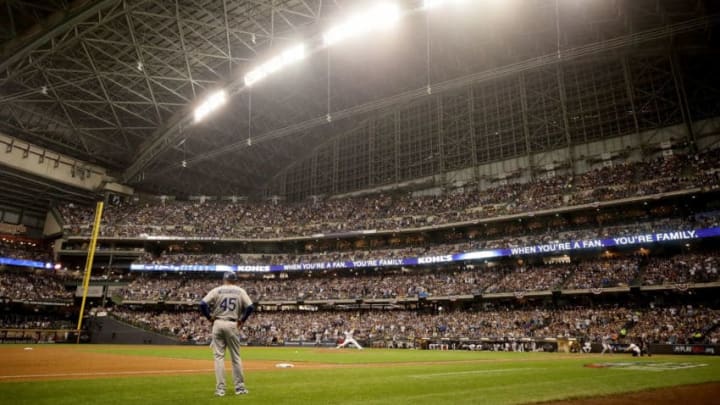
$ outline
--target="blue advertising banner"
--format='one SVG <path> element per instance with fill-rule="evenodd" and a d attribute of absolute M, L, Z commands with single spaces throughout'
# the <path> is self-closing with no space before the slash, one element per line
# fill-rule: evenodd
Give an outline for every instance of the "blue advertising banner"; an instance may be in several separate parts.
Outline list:
<path fill-rule="evenodd" d="M 616 237 L 612 238 L 570 241 L 528 246 L 485 250 L 455 254 L 417 257 L 369 260 L 329 262 L 265 265 L 179 265 L 157 264 L 131 264 L 131 270 L 140 271 L 205 271 L 269 272 L 338 269 L 410 266 L 480 260 L 492 258 L 553 253 L 562 253 L 586 249 L 600 249 L 604 248 L 690 240 L 720 236 L 720 227 L 692 230 L 683 230 Z"/>
<path fill-rule="evenodd" d="M 25 267 L 52 269 L 53 268 L 53 264 L 49 262 L 43 262 L 30 260 L 10 258 L 8 257 L 0 257 L 0 265 L 7 265 Z"/>

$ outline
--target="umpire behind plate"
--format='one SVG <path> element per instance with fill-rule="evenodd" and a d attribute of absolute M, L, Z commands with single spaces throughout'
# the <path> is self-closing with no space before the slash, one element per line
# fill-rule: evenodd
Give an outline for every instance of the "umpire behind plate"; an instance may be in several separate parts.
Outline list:
<path fill-rule="evenodd" d="M 239 351 L 240 347 L 239 330 L 254 310 L 253 304 L 245 290 L 236 285 L 238 280 L 236 274 L 232 272 L 226 272 L 223 277 L 223 285 L 213 289 L 200 301 L 200 310 L 205 317 L 212 322 L 212 341 L 211 345 L 214 355 L 214 362 L 216 381 L 215 396 L 225 396 L 225 375 L 224 362 L 226 347 L 230 352 L 232 367 L 233 382 L 236 395 L 247 394 Z"/>

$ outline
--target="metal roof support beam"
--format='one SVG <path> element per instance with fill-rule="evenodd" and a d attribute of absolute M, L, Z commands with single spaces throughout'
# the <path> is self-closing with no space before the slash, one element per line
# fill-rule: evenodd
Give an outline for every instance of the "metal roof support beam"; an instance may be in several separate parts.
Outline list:
<path fill-rule="evenodd" d="M 188 77 L 193 95 L 193 99 L 197 97 L 197 93 L 195 87 L 195 83 L 193 79 L 192 72 L 189 62 L 189 58 L 187 48 L 186 48 L 183 30 L 180 15 L 180 10 L 179 1 L 177 0 L 175 2 L 175 12 L 178 32 L 179 34 L 180 42 L 184 57 L 184 59 Z"/>
<path fill-rule="evenodd" d="M 142 51 L 136 39 L 134 24 L 129 12 L 125 16 L 131 38 L 138 60 L 141 64 L 145 65 L 145 62 Z M 151 85 L 149 75 L 146 69 L 142 69 L 142 73 L 152 102 L 158 123 L 163 123 L 163 121 L 156 98 Z M 127 3 L 123 0 L 123 8 L 127 10 Z"/>
<path fill-rule="evenodd" d="M 16 125 L 6 120 L 0 124 L 0 128 L 11 130 L 7 132 L 30 134 L 35 138 L 48 143 L 65 151 L 80 155 L 86 152 L 78 147 L 78 145 L 69 144 L 63 139 L 57 139 L 47 136 L 42 133 L 38 133 L 20 125 L 20 120 L 15 116 L 15 112 L 12 110 L 8 110 L 9 114 L 18 125 Z"/>
<path fill-rule="evenodd" d="M 249 35 L 247 36 L 253 35 L 253 33 L 249 31 L 241 31 L 230 29 L 230 33 L 234 38 L 236 40 L 241 43 L 250 50 L 254 54 L 258 53 L 253 46 L 249 44 L 246 40 L 242 38 L 239 34 Z M 132 13 L 135 15 L 146 16 L 156 18 L 164 19 L 173 18 L 166 15 L 160 14 L 141 11 Z M 221 24 L 223 22 L 215 18 L 209 14 L 207 16 L 211 21 L 213 23 Z M 272 39 L 268 36 L 263 34 L 255 34 L 257 39 L 263 38 L 268 39 Z M 289 38 L 281 38 L 284 39 L 291 39 Z"/>
<path fill-rule="evenodd" d="M 479 172 L 477 156 L 477 138 L 475 114 L 475 91 L 474 87 L 470 86 L 467 92 L 467 100 L 468 106 L 470 139 L 473 141 L 470 143 L 471 155 L 471 159 L 473 171 L 473 176 L 477 181 L 479 178 Z"/>
<path fill-rule="evenodd" d="M 70 82 L 67 82 L 63 75 L 54 74 L 53 71 L 45 71 L 48 75 L 61 81 L 86 94 L 95 98 L 95 100 L 77 100 L 65 98 L 61 101 L 70 107 L 94 118 L 101 122 L 107 123 L 111 127 L 116 128 L 116 124 L 87 111 L 73 104 L 97 104 L 108 105 L 108 98 L 103 99 L 98 95 L 89 91 L 82 87 L 77 86 Z M 122 107 L 123 102 L 111 102 L 115 108 L 123 111 L 128 114 L 133 116 L 138 119 L 156 127 L 157 123 L 151 121 L 147 117 Z M 133 90 L 128 88 L 122 84 L 118 83 L 111 79 L 103 76 L 106 79 L 134 94 Z M 98 77 L 91 77 L 90 80 L 99 80 Z M 64 85 L 56 86 L 52 85 L 51 88 L 58 88 Z M 148 102 L 140 104 L 152 105 L 148 99 Z"/>
<path fill-rule="evenodd" d="M 225 26 L 226 42 L 228 61 L 228 76 L 232 75 L 232 66 L 233 62 L 232 57 L 232 52 L 230 38 L 230 30 L 228 22 L 227 7 L 227 0 L 222 0 L 224 21 Z"/>
<path fill-rule="evenodd" d="M 87 45 L 81 40 L 81 46 L 88 60 L 90 66 L 96 78 L 105 99 L 112 113 L 117 128 L 122 135 L 127 149 L 130 149 L 130 144 L 125 130 L 124 129 L 117 113 L 114 105 L 105 86 L 105 83 L 99 75 L 96 67 L 95 62 L 87 48 Z"/>
<path fill-rule="evenodd" d="M 107 77 L 107 80 L 110 80 L 117 85 L 125 89 L 140 98 L 146 100 L 149 102 L 156 99 L 154 97 L 154 93 L 150 92 L 153 97 L 149 98 L 143 94 L 134 89 L 132 89 L 114 79 Z M 152 82 L 172 93 L 181 99 L 189 102 L 189 100 L 183 95 L 170 88 L 167 87 L 151 78 L 150 79 Z M 94 46 L 92 47 L 99 52 L 119 63 L 127 66 L 127 64 L 119 59 L 114 55 L 108 53 L 100 47 Z M 183 79 L 184 82 L 188 79 Z M 165 62 L 161 60 L 161 62 Z"/>
<path fill-rule="evenodd" d="M 27 56 L 34 50 L 45 44 L 53 38 L 72 28 L 86 20 L 91 16 L 119 2 L 119 0 L 100 0 L 87 2 L 86 6 L 75 10 L 69 10 L 61 21 L 54 26 L 50 27 L 38 34 L 25 39 L 16 44 L 9 44 L 3 47 L 2 54 L 0 57 L 0 71 L 8 69 L 14 64 Z"/>
<path fill-rule="evenodd" d="M 193 54 L 203 58 L 225 60 L 230 59 L 233 63 L 248 62 L 249 58 L 235 57 L 230 58 L 223 53 L 222 55 L 205 53 L 198 50 L 193 50 Z M 83 40 L 87 43 L 93 43 L 124 47 L 134 45 L 124 42 L 95 38 L 84 38 Z M 141 49 L 146 50 L 167 51 L 167 48 L 150 44 L 143 44 Z M 149 77 L 170 80 L 186 80 L 185 78 L 169 77 L 165 77 L 154 75 Z M 201 83 L 214 83 L 214 81 L 205 80 L 196 78 L 196 82 Z M 115 72 L 104 72 L 102 73 L 115 74 L 120 74 L 132 77 L 133 75 L 125 73 Z"/>
<path fill-rule="evenodd" d="M 22 100 L 26 97 L 40 93 L 38 88 L 34 88 L 24 83 L 20 82 L 19 84 L 27 88 L 27 90 L 19 93 L 11 94 L 5 97 L 0 97 L 0 105 L 18 101 L 35 101 L 33 100 Z M 91 77 L 84 77 L 72 81 L 61 78 L 64 84 L 55 85 L 55 90 L 71 87 L 83 90 L 79 85 L 95 79 Z M 52 70 L 43 70 L 49 75 L 60 78 L 59 77 L 54 75 Z M 93 93 L 85 91 L 92 97 L 99 97 Z"/>
<path fill-rule="evenodd" d="M 217 76 L 220 80 L 224 77 L 209 66 L 199 58 L 195 57 L 191 51 L 190 53 L 183 47 L 184 41 L 184 33 L 181 28 L 178 27 L 181 41 L 181 47 L 179 50 L 175 49 L 174 52 L 182 51 L 182 55 L 186 62 L 186 70 L 184 73 L 189 81 L 191 81 L 194 85 L 199 84 L 192 80 L 192 76 L 189 65 L 189 59 L 192 57 L 193 61 L 201 65 Z M 178 19 L 172 19 L 160 26 L 151 25 L 147 22 L 142 20 L 137 21 L 146 29 L 169 43 L 174 43 L 176 38 L 171 38 L 161 32 L 166 29 L 170 29 L 173 24 L 177 25 Z M 179 74 L 183 75 L 182 71 L 173 67 L 164 60 L 150 53 L 149 55 L 169 69 L 174 71 Z"/>
<path fill-rule="evenodd" d="M 690 146 L 693 151 L 697 151 L 696 134 L 693 126 L 690 108 L 689 109 L 686 87 L 681 70 L 682 69 L 678 60 L 677 52 L 674 49 L 670 57 L 671 69 L 677 95 L 682 118 L 687 130 L 687 136 Z"/>
<path fill-rule="evenodd" d="M 61 108 L 69 124 L 73 130 L 78 136 L 84 149 L 88 153 L 90 153 L 90 149 L 88 147 L 87 142 L 81 131 L 79 131 L 72 117 L 69 113 L 65 104 L 61 100 L 53 86 L 48 86 L 50 87 L 50 91 L 58 104 Z M 49 81 L 45 72 L 41 71 L 43 77 L 45 81 L 49 83 Z"/>
<path fill-rule="evenodd" d="M 535 163 L 534 164 L 535 159 L 533 150 L 531 146 L 531 132 L 529 127 L 528 102 L 525 74 L 520 74 L 518 78 L 518 88 L 520 96 L 520 100 L 522 116 L 524 142 L 528 159 L 528 165 L 530 172 L 530 177 L 534 179 Z"/>
<path fill-rule="evenodd" d="M 21 104 L 17 104 L 12 107 L 27 113 L 37 115 L 41 117 L 45 120 L 54 124 L 58 126 L 67 128 L 67 124 L 63 122 L 57 118 L 50 116 L 34 110 L 30 108 L 26 108 L 20 105 Z M 89 138 L 112 148 L 116 148 L 119 146 L 104 138 L 86 131 L 82 131 L 78 129 L 78 133 L 81 133 Z"/>

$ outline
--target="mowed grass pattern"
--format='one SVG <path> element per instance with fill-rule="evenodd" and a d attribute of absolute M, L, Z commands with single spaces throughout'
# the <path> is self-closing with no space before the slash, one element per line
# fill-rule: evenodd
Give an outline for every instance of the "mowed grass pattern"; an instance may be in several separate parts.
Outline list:
<path fill-rule="evenodd" d="M 333 351 L 302 348 L 243 348 L 243 360 L 337 364 L 334 368 L 312 369 L 295 368 L 248 372 L 246 378 L 251 394 L 241 397 L 230 396 L 219 398 L 213 397 L 214 377 L 210 372 L 198 375 L 125 377 L 35 382 L 0 382 L 0 403 L 5 404 L 166 404 L 219 404 L 239 401 L 247 404 L 515 404 L 611 394 L 678 385 L 720 381 L 720 359 L 712 357 L 664 356 L 636 359 L 624 354 L 587 356 L 538 353 L 508 353 L 396 350 L 347 350 Z M 78 346 L 77 350 L 125 355 L 208 360 L 208 368 L 212 367 L 210 348 L 204 347 Z M 707 366 L 677 370 L 657 371 L 585 368 L 584 364 L 596 362 L 625 362 L 630 361 L 703 363 Z"/>

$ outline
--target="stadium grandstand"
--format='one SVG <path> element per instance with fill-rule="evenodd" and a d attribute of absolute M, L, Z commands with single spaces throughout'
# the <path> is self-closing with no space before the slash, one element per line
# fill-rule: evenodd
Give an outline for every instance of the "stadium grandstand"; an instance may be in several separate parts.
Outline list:
<path fill-rule="evenodd" d="M 691 345 L 720 349 L 720 42 L 720 3 L 709 0 L 621 0 L 435 1 L 217 0 L 185 1 L 109 0 L 7 2 L 0 10 L 0 330 L 0 342 L 70 342 L 207 344 L 211 334 L 198 309 L 199 300 L 232 270 L 258 308 L 241 332 L 243 343 L 258 346 L 333 346 L 349 327 L 364 346 L 382 348 L 437 348 L 503 351 L 577 351 L 585 341 L 597 353 L 608 340 L 620 351 L 635 341 L 660 347 Z"/>

